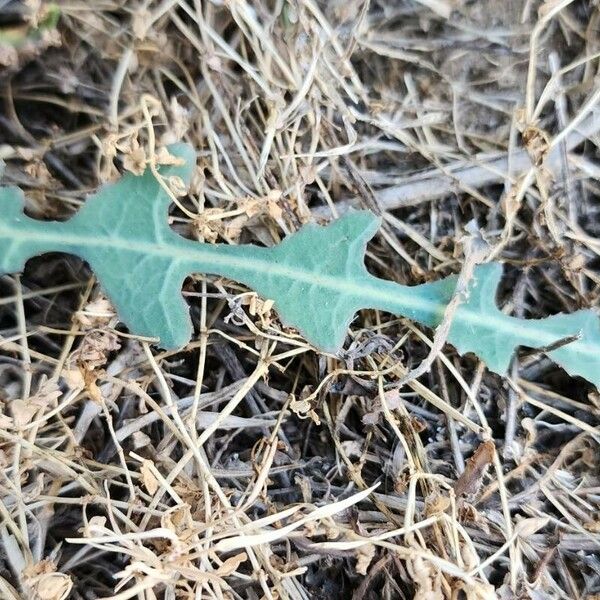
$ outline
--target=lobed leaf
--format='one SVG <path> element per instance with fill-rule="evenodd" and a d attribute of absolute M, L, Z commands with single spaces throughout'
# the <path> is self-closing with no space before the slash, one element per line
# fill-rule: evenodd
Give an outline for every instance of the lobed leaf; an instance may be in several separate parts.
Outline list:
<path fill-rule="evenodd" d="M 24 196 L 17 187 L 0 188 L 0 274 L 21 271 L 30 257 L 54 250 L 75 254 L 88 262 L 123 320 L 134 334 L 159 338 L 162 348 L 180 348 L 191 338 L 192 328 L 188 310 L 180 291 L 184 278 L 195 271 L 225 276 L 248 285 L 263 297 L 272 299 L 284 322 L 299 329 L 306 339 L 323 351 L 339 351 L 353 316 L 360 308 L 375 308 L 402 315 L 433 328 L 439 324 L 456 285 L 456 277 L 417 286 L 407 286 L 370 276 L 363 262 L 367 242 L 376 232 L 380 221 L 368 211 L 351 212 L 326 227 L 308 224 L 273 248 L 200 243 L 182 238 L 168 226 L 169 195 L 149 170 L 139 177 L 127 174 L 115 184 L 105 186 L 87 200 L 80 212 L 67 222 L 40 222 L 23 214 Z M 549 356 L 573 375 L 579 375 L 600 386 L 600 319 L 591 309 L 537 320 L 521 320 L 504 314 L 496 305 L 496 292 L 503 268 L 497 262 L 477 266 L 465 301 L 457 309 L 447 338 L 461 353 L 474 352 L 495 372 L 505 373 L 517 347 L 546 348 Z M 192 147 L 179 143 L 168 150 L 182 162 L 159 170 L 165 180 L 175 175 L 189 184 L 195 161 Z M 569 343 L 557 346 L 565 338 Z"/>

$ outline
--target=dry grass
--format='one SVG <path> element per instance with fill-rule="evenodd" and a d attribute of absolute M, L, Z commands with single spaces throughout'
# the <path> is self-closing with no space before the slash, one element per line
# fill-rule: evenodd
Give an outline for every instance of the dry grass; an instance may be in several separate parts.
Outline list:
<path fill-rule="evenodd" d="M 54 255 L 31 260 L 24 275 L 0 278 L 0 598 L 53 600 L 214 598 L 283 599 L 593 599 L 600 595 L 600 403 L 597 391 L 536 354 L 523 352 L 505 380 L 489 373 L 473 357 L 461 358 L 447 345 L 428 358 L 433 333 L 392 316 L 367 310 L 356 317 L 342 356 L 320 355 L 283 327 L 268 306 L 232 282 L 196 276 L 184 284 L 196 329 L 194 340 L 183 351 L 169 355 L 125 334 L 86 266 L 72 257 Z M 0 157 L 6 161 L 4 181 L 24 187 L 32 216 L 67 219 L 97 186 L 152 160 L 152 148 L 183 138 L 200 151 L 192 192 L 173 212 L 173 226 L 184 235 L 208 241 L 274 243 L 312 218 L 330 219 L 354 204 L 381 213 L 384 226 L 367 254 L 370 270 L 404 283 L 420 283 L 462 269 L 464 227 L 474 219 L 490 245 L 492 256 L 507 263 L 503 305 L 520 316 L 538 316 L 597 304 L 600 289 L 598 175 L 600 12 L 596 2 L 564 0 L 255 0 L 63 0 L 59 32 L 48 31 L 16 50 L 1 50 Z M 0 0 L 0 28 L 35 25 L 44 18 L 45 2 Z M 420 377 L 404 377 L 426 359 L 432 364 Z"/>

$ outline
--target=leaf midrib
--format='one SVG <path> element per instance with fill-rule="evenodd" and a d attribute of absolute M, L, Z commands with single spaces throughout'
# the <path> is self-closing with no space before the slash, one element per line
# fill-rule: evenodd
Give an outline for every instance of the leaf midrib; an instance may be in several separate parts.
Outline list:
<path fill-rule="evenodd" d="M 313 285 L 317 285 L 341 293 L 349 294 L 356 297 L 358 304 L 361 298 L 365 298 L 377 305 L 381 304 L 382 300 L 408 307 L 422 308 L 424 304 L 429 306 L 434 310 L 445 307 L 445 303 L 431 302 L 426 299 L 419 299 L 410 286 L 395 284 L 398 288 L 397 293 L 391 293 L 386 290 L 374 289 L 370 284 L 366 289 L 364 284 L 385 281 L 372 276 L 365 270 L 366 279 L 357 284 L 342 277 L 327 276 L 307 270 L 280 264 L 274 258 L 270 260 L 262 260 L 256 257 L 248 258 L 247 249 L 256 250 L 257 246 L 237 246 L 211 245 L 186 239 L 174 233 L 160 243 L 149 243 L 142 240 L 135 240 L 135 247 L 129 241 L 119 237 L 107 237 L 101 240 L 66 232 L 53 232 L 41 231 L 36 233 L 36 241 L 48 242 L 48 251 L 54 250 L 68 252 L 71 246 L 77 256 L 86 256 L 90 248 L 103 247 L 171 259 L 177 263 L 192 267 L 192 271 L 218 275 L 231 276 L 224 269 L 231 269 L 230 273 L 242 270 L 262 276 L 266 274 L 279 276 Z M 13 240 L 17 239 L 21 242 L 30 241 L 27 231 L 8 229 L 0 225 L 0 234 L 4 234 Z M 228 256 L 221 251 L 226 248 Z M 404 300 L 398 302 L 399 294 Z M 217 264 L 223 269 L 214 269 Z M 358 308 L 367 308 L 366 303 Z"/>
<path fill-rule="evenodd" d="M 339 277 L 326 276 L 307 270 L 279 264 L 275 259 L 267 260 L 247 256 L 248 249 L 256 250 L 256 246 L 233 246 L 211 245 L 186 239 L 173 232 L 161 244 L 136 240 L 134 249 L 131 242 L 120 237 L 107 237 L 100 240 L 63 231 L 50 232 L 41 230 L 39 221 L 29 220 L 28 225 L 34 225 L 36 242 L 48 242 L 48 251 L 60 251 L 69 252 L 69 246 L 77 250 L 72 253 L 85 257 L 89 248 L 102 247 L 159 256 L 190 267 L 189 272 L 199 272 L 228 277 L 250 285 L 257 285 L 240 279 L 240 270 L 262 276 L 266 273 L 321 287 L 343 294 L 350 294 L 355 300 L 358 308 L 380 308 L 400 315 L 412 310 L 427 310 L 442 315 L 447 302 L 435 301 L 419 296 L 419 286 L 408 286 L 379 279 L 364 271 L 365 278 L 358 283 Z M 528 324 L 537 320 L 516 319 L 496 310 L 492 316 L 468 309 L 463 305 L 458 308 L 454 318 L 482 327 L 517 334 L 520 339 L 528 338 L 532 347 L 546 346 L 557 341 L 556 334 L 531 328 Z M 31 241 L 30 232 L 19 228 L 7 228 L 0 223 L 0 234 L 6 235 L 9 240 L 17 240 L 21 243 Z M 595 357 L 599 347 L 584 340 L 578 340 L 578 351 Z M 69 221 L 62 223 L 52 222 L 52 227 L 69 227 Z M 396 288 L 393 292 L 388 289 L 391 282 Z M 385 283 L 387 289 L 382 289 L 379 283 Z M 226 248 L 228 255 L 220 251 Z"/>

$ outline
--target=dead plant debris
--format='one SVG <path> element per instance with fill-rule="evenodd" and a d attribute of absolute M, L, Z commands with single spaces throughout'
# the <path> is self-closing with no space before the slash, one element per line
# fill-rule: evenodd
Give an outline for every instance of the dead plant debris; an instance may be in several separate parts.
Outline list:
<path fill-rule="evenodd" d="M 50 255 L 29 261 L 24 275 L 0 278 L 0 598 L 9 600 L 342 599 L 589 599 L 600 597 L 600 408 L 597 391 L 530 350 L 516 358 L 509 379 L 491 375 L 472 357 L 460 358 L 430 332 L 386 314 L 363 310 L 353 324 L 342 356 L 319 355 L 279 322 L 269 303 L 232 282 L 198 275 L 183 284 L 197 333 L 182 352 L 162 353 L 124 331 L 86 266 L 72 256 Z M 183 139 L 198 149 L 198 169 L 188 196 L 173 183 L 172 227 L 186 237 L 226 243 L 275 243 L 311 219 L 329 220 L 354 206 L 368 208 L 384 217 L 381 233 L 369 248 L 369 269 L 403 283 L 418 283 L 462 271 L 466 227 L 486 241 L 487 257 L 508 264 L 500 302 L 517 316 L 534 317 L 598 305 L 600 286 L 599 131 L 600 6 L 591 0 L 96 0 L 0 0 L 0 161 L 4 160 L 3 181 L 26 189 L 29 213 L 40 219 L 68 219 L 96 187 L 128 171 L 170 160 L 165 145 Z"/>

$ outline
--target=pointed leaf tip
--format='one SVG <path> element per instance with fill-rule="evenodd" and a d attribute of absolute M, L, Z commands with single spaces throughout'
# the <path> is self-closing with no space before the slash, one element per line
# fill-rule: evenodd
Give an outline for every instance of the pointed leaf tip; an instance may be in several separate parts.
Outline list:
<path fill-rule="evenodd" d="M 504 313 L 497 306 L 496 295 L 503 269 L 501 263 L 485 263 L 476 268 L 466 301 L 457 308 L 447 340 L 462 354 L 472 352 L 484 361 L 488 369 L 504 376 L 516 351 L 520 347 L 545 350 L 550 357 L 570 374 L 582 376 L 596 385 L 600 385 L 600 317 L 591 310 L 582 310 L 569 314 L 559 314 L 539 319 L 520 319 Z M 556 344 L 560 344 L 556 350 L 550 350 Z"/>
<path fill-rule="evenodd" d="M 569 314 L 559 314 L 539 321 L 541 328 L 557 340 L 568 342 L 554 350 L 549 351 L 548 355 L 571 375 L 577 375 L 583 377 L 600 389 L 600 366 L 598 360 L 600 356 L 600 317 L 595 311 L 588 309 Z"/>

